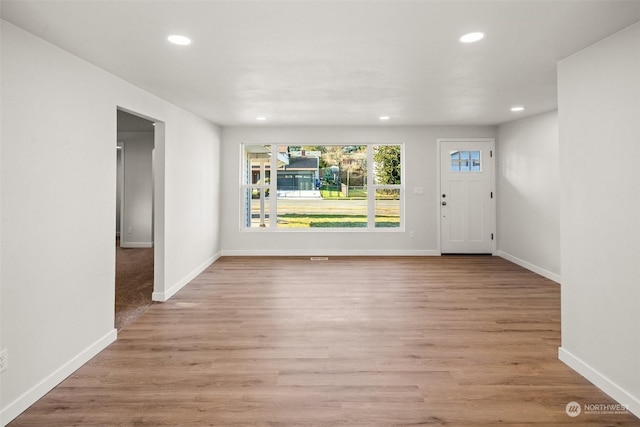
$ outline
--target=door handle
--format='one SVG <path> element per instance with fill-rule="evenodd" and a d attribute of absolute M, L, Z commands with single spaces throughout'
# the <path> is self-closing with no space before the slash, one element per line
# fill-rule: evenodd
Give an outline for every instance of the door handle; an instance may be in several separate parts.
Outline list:
<path fill-rule="evenodd" d="M 444 201 L 440 204 L 442 204 L 442 206 L 446 206 L 447 205 L 446 201 Z"/>

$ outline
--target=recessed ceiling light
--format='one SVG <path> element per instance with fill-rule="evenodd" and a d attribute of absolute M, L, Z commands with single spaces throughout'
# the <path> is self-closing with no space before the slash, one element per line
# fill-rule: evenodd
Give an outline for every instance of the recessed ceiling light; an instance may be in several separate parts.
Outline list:
<path fill-rule="evenodd" d="M 266 119 L 266 117 L 262 116 L 258 116 L 260 117 L 256 117 L 256 120 L 261 121 L 265 121 Z"/>
<path fill-rule="evenodd" d="M 168 41 L 174 44 L 182 46 L 190 45 L 191 41 L 188 37 L 180 35 L 171 35 L 167 37 Z"/>
<path fill-rule="evenodd" d="M 380 115 L 379 120 L 384 121 L 388 120 L 391 118 L 388 116 L 381 116 Z"/>
<path fill-rule="evenodd" d="M 484 38 L 484 33 L 480 32 L 472 32 L 464 35 L 459 38 L 460 42 L 465 43 L 471 43 L 476 42 Z"/>
<path fill-rule="evenodd" d="M 519 112 L 524 110 L 525 108 L 522 106 L 513 106 L 511 109 L 512 112 Z"/>

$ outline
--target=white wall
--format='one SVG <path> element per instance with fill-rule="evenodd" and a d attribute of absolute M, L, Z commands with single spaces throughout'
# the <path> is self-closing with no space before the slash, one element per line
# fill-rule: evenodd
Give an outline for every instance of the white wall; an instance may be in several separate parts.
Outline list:
<path fill-rule="evenodd" d="M 123 156 L 123 178 L 122 228 L 120 242 L 121 247 L 129 248 L 152 247 L 153 241 L 152 229 L 153 201 L 153 164 L 154 132 L 118 132 L 117 140 L 122 143 L 121 155 Z"/>
<path fill-rule="evenodd" d="M 640 22 L 561 61 L 558 74 L 559 102 L 561 193 L 562 341 L 560 358 L 621 403 L 628 404 L 634 413 L 640 417 L 640 169 L 638 162 L 640 158 Z"/>
<path fill-rule="evenodd" d="M 497 165 L 496 169 L 497 191 L 497 242 L 499 255 L 555 281 L 560 282 L 560 208 L 558 126 L 557 112 L 553 111 L 501 125 L 498 130 Z"/>
<path fill-rule="evenodd" d="M 373 255 L 434 255 L 439 253 L 438 234 L 439 225 L 438 206 L 440 199 L 437 184 L 437 138 L 458 137 L 495 137 L 495 127 L 389 127 L 385 126 L 365 127 L 257 127 L 224 127 L 223 132 L 223 184 L 222 243 L 223 253 L 231 255 L 330 255 L 334 254 Z M 280 231 L 240 231 L 240 164 L 242 143 L 264 144 L 277 143 L 296 145 L 377 143 L 405 143 L 405 232 L 372 232 L 350 231 L 320 232 Z M 423 187 L 424 194 L 413 194 L 414 187 Z M 410 231 L 415 231 L 415 239 L 410 238 Z"/>
<path fill-rule="evenodd" d="M 156 229 L 164 233 L 156 263 L 164 278 L 154 294 L 157 299 L 170 296 L 219 254 L 219 201 L 220 131 L 218 127 L 141 90 L 3 21 L 1 45 L 2 112 L 1 125 L 1 213 L 0 348 L 9 350 L 10 368 L 0 375 L 0 417 L 4 425 L 117 337 L 114 324 L 116 149 L 116 109 L 120 106 L 158 121 L 156 151 L 162 197 L 156 197 L 156 205 L 161 207 Z"/>

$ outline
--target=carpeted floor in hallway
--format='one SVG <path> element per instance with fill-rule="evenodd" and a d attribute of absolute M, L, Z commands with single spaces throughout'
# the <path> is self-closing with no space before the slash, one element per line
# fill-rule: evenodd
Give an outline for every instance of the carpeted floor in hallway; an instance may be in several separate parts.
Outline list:
<path fill-rule="evenodd" d="M 119 239 L 116 239 L 116 268 L 115 301 L 115 327 L 119 330 L 131 323 L 148 309 L 153 303 L 152 299 L 153 285 L 153 248 L 121 248 Z"/>

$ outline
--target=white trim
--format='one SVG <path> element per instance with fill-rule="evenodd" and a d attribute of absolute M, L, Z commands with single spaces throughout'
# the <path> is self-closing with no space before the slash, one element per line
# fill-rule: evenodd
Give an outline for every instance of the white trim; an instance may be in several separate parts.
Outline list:
<path fill-rule="evenodd" d="M 165 137 L 166 133 L 165 128 L 165 122 L 150 116 L 136 112 L 134 109 L 127 108 L 120 105 L 116 105 L 116 109 L 155 123 L 153 133 L 154 145 L 153 143 L 152 188 L 152 237 L 153 241 L 150 246 L 141 246 L 144 247 L 154 247 L 154 276 L 153 283 L 154 291 L 158 289 L 163 289 L 165 281 L 165 262 L 164 258 L 165 250 L 165 163 Z M 121 153 L 123 181 L 121 188 L 121 237 L 120 242 L 122 247 L 128 247 L 123 245 L 123 237 L 126 237 L 124 219 L 124 185 L 125 153 L 124 143 L 122 143 Z"/>
<path fill-rule="evenodd" d="M 558 358 L 564 363 L 588 380 L 619 403 L 623 405 L 628 405 L 627 409 L 636 416 L 640 417 L 640 400 L 627 391 L 622 388 L 598 371 L 567 350 L 559 346 L 558 353 Z"/>
<path fill-rule="evenodd" d="M 349 256 L 353 257 L 372 256 L 441 256 L 440 252 L 436 250 L 327 250 L 307 249 L 305 250 L 222 250 L 222 256 L 313 256 Z"/>
<path fill-rule="evenodd" d="M 123 194 L 124 184 L 123 180 L 124 166 L 124 141 L 120 141 L 116 143 L 116 174 L 117 184 L 116 189 L 117 205 L 119 205 L 119 208 L 117 212 L 117 218 L 119 223 L 116 232 L 116 237 L 120 237 L 122 228 L 123 210 Z M 120 191 L 118 192 L 118 187 Z"/>
<path fill-rule="evenodd" d="M 120 248 L 149 248 L 153 247 L 153 242 L 124 242 L 121 240 Z"/>
<path fill-rule="evenodd" d="M 340 233 L 370 233 L 374 232 L 376 233 L 381 232 L 385 233 L 390 232 L 407 232 L 402 224 L 400 227 L 377 227 L 373 228 L 361 227 L 352 227 L 354 228 L 347 227 L 339 228 L 341 227 L 332 228 L 328 227 L 306 228 L 301 227 L 299 228 L 293 227 L 291 228 L 283 227 L 271 229 L 267 227 L 262 228 L 258 227 L 244 228 L 241 232 L 254 233 L 270 233 L 274 232 L 281 233 L 333 233 L 331 232 Z"/>
<path fill-rule="evenodd" d="M 437 158 L 436 165 L 436 187 L 435 191 L 437 207 L 436 218 L 436 229 L 437 249 L 441 254 L 442 246 L 442 229 L 442 209 L 441 200 L 442 202 L 441 193 L 441 178 L 442 172 L 441 161 L 442 163 L 441 154 L 442 149 L 441 149 L 443 138 L 437 138 L 436 154 Z"/>
<path fill-rule="evenodd" d="M 152 227 L 154 251 L 154 272 L 153 287 L 154 291 L 160 289 L 164 290 L 165 282 L 165 168 L 166 164 L 165 147 L 165 124 L 163 121 L 155 120 L 154 134 L 153 167 L 153 210 Z"/>
<path fill-rule="evenodd" d="M 558 274 L 549 271 L 505 252 L 498 250 L 496 255 L 501 257 L 511 262 L 542 276 L 559 284 L 561 283 L 561 276 Z"/>
<path fill-rule="evenodd" d="M 123 237 L 127 238 L 126 237 L 124 225 L 125 223 L 125 178 L 124 174 L 125 168 L 125 141 L 121 141 L 116 144 L 122 148 L 119 150 L 120 156 L 120 168 L 118 176 L 117 175 L 118 184 L 120 187 L 120 201 L 119 199 L 120 206 L 120 210 L 119 214 L 120 218 L 120 229 L 118 235 L 120 238 L 120 247 L 122 247 L 122 243 Z M 118 165 L 116 162 L 116 170 L 118 173 Z M 116 160 L 117 163 L 117 157 Z"/>
<path fill-rule="evenodd" d="M 162 292 L 158 292 L 154 291 L 152 294 L 152 301 L 158 301 L 163 302 L 168 300 L 176 293 L 201 273 L 223 255 L 219 252 L 207 260 L 166 291 Z"/>
<path fill-rule="evenodd" d="M 24 411 L 54 388 L 83 365 L 117 339 L 117 329 L 112 329 L 108 333 L 75 356 L 70 360 L 12 402 L 0 410 L 0 422 L 4 426 L 17 417 Z"/>

